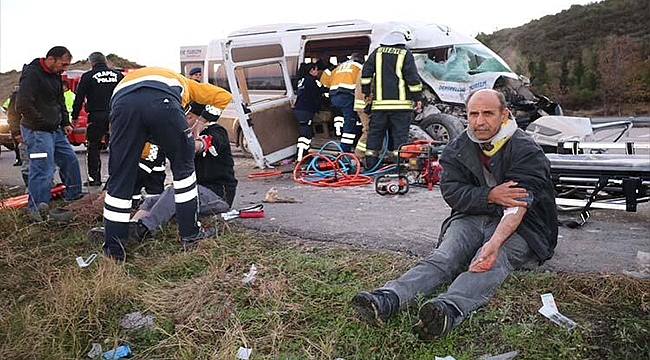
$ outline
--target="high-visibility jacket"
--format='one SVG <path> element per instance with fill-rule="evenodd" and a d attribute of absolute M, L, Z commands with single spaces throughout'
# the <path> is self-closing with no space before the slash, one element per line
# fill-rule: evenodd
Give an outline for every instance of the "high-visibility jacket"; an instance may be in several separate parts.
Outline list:
<path fill-rule="evenodd" d="M 191 100 L 206 105 L 202 117 L 209 121 L 215 121 L 226 107 L 230 103 L 232 96 L 228 91 L 217 86 L 207 83 L 201 83 L 187 78 L 178 73 L 164 68 L 154 67 L 145 67 L 129 72 L 115 88 L 111 102 L 115 102 L 120 97 L 142 87 L 147 87 L 161 90 L 178 99 L 184 108 Z"/>
<path fill-rule="evenodd" d="M 74 101 L 76 96 L 74 92 L 68 89 L 68 90 L 64 92 L 64 99 L 66 107 L 67 110 L 70 117 L 72 112 L 73 106 Z"/>
<path fill-rule="evenodd" d="M 419 78 L 413 55 L 404 45 L 382 45 L 373 51 L 363 65 L 361 82 L 363 94 L 373 94 L 372 110 L 413 110 L 413 101 L 421 100 L 422 85 Z M 374 78 L 374 89 L 370 89 Z"/>
<path fill-rule="evenodd" d="M 348 93 L 354 95 L 356 85 L 356 81 L 362 69 L 362 65 L 354 60 L 349 60 L 340 64 L 333 70 L 330 81 L 330 96 L 340 92 Z"/>
<path fill-rule="evenodd" d="M 328 69 L 324 69 L 326 70 L 323 70 L 319 79 L 320 82 L 324 87 L 329 88 L 331 84 L 331 82 L 332 70 Z"/>

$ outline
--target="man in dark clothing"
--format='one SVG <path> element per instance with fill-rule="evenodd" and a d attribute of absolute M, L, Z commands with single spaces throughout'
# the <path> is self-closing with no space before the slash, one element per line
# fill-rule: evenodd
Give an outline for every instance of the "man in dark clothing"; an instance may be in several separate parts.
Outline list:
<path fill-rule="evenodd" d="M 110 105 L 110 100 L 114 89 L 124 76 L 121 72 L 107 67 L 105 56 L 100 52 L 94 52 L 89 55 L 88 59 L 91 64 L 92 69 L 82 75 L 76 91 L 76 95 L 72 112 L 72 120 L 76 122 L 85 100 L 85 109 L 88 114 L 88 121 L 86 131 L 86 137 L 88 144 L 87 158 L 88 174 L 88 186 L 101 186 L 101 167 L 100 154 L 102 138 L 108 133 Z"/>
<path fill-rule="evenodd" d="M 301 66 L 299 73 L 300 78 L 297 85 L 297 96 L 293 111 L 299 127 L 299 137 L 297 143 L 297 161 L 300 161 L 309 151 L 313 137 L 312 122 L 315 115 L 318 112 L 321 105 L 324 93 L 328 90 L 321 85 L 317 78 L 319 72 L 316 63 L 306 63 Z"/>
<path fill-rule="evenodd" d="M 64 199 L 73 200 L 81 197 L 81 179 L 78 160 L 74 151 L 67 138 L 72 129 L 64 100 L 61 74 L 70 64 L 72 57 L 68 49 L 62 46 L 56 46 L 49 50 L 45 58 L 34 59 L 30 64 L 24 66 L 20 79 L 18 97 L 18 109 L 21 114 L 21 132 L 29 157 L 29 170 L 28 189 L 29 195 L 28 208 L 34 219 L 40 220 L 52 214 L 49 210 L 50 192 L 55 166 L 59 166 L 61 178 L 65 186 Z"/>
<path fill-rule="evenodd" d="M 384 286 L 371 292 L 361 291 L 351 301 L 361 319 L 371 324 L 379 325 L 420 295 L 428 295 L 441 284 L 450 284 L 447 291 L 424 303 L 418 312 L 420 320 L 412 329 L 423 340 L 432 340 L 448 333 L 473 311 L 487 304 L 511 271 L 531 262 L 542 263 L 552 257 L 557 241 L 558 229 L 554 189 L 550 174 L 550 163 L 540 147 L 518 127 L 507 108 L 503 94 L 492 89 L 484 89 L 471 94 L 467 102 L 468 129 L 446 146 L 439 161 L 443 169 L 440 186 L 443 197 L 452 209 L 452 215 L 443 222 L 442 241 L 437 249 L 396 280 L 387 282 Z"/>
<path fill-rule="evenodd" d="M 381 149 L 387 129 L 392 147 L 387 150 L 394 150 L 408 141 L 408 133 L 413 114 L 413 109 L 417 110 L 421 108 L 421 97 L 422 87 L 412 53 L 406 47 L 406 43 L 411 40 L 410 30 L 402 27 L 396 27 L 381 42 L 381 46 L 374 50 L 368 57 L 361 70 L 361 86 L 366 102 L 371 101 L 372 114 L 367 137 L 366 164 L 366 169 L 373 169 L 378 161 L 378 154 Z"/>
<path fill-rule="evenodd" d="M 236 192 L 237 181 L 234 171 L 234 162 L 231 151 L 227 130 L 216 122 L 208 122 L 200 134 L 199 140 L 195 141 L 195 154 L 194 161 L 198 187 L 199 213 L 203 215 L 212 215 L 228 211 L 232 205 Z M 173 187 L 168 187 L 159 195 L 145 199 L 129 224 L 129 238 L 138 241 L 150 236 L 157 231 L 175 215 L 174 191 Z M 199 116 L 203 113 L 204 105 L 193 102 L 189 106 L 187 117 L 189 127 L 193 127 Z M 91 241 L 97 238 L 104 239 L 104 228 L 92 228 L 89 234 Z"/>

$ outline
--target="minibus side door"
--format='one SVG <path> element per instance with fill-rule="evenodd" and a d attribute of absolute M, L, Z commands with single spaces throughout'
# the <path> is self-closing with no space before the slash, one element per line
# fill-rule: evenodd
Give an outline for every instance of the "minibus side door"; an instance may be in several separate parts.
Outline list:
<path fill-rule="evenodd" d="M 239 125 L 258 168 L 265 168 L 295 154 L 298 135 L 298 127 L 293 115 L 291 101 L 294 95 L 284 50 L 280 39 L 262 40 L 254 41 L 234 38 L 223 43 L 224 62 L 235 109 L 240 120 Z"/>

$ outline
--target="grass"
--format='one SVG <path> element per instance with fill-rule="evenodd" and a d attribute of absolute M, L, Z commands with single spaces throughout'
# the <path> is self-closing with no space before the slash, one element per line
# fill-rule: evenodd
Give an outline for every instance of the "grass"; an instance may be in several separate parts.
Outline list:
<path fill-rule="evenodd" d="M 252 232 L 232 224 L 219 223 L 222 233 L 219 238 L 204 241 L 186 252 L 175 241 L 177 228 L 172 224 L 153 239 L 128 249 L 127 264 L 119 265 L 101 256 L 89 267 L 81 269 L 76 265 L 75 258 L 99 251 L 99 246 L 85 241 L 85 232 L 97 223 L 97 219 L 83 219 L 65 228 L 25 222 L 22 211 L 0 211 L 0 359 L 84 359 L 94 343 L 100 343 L 105 351 L 122 342 L 130 345 L 135 359 L 235 359 L 238 347 L 253 348 L 252 359 L 429 359 L 450 355 L 458 359 L 476 359 L 485 354 L 499 354 L 515 350 L 519 352 L 517 359 L 650 359 L 650 282 L 612 274 L 590 275 L 529 272 L 517 272 L 510 276 L 489 305 L 473 313 L 447 337 L 431 343 L 419 342 L 409 329 L 417 320 L 417 304 L 401 313 L 381 328 L 371 328 L 355 319 L 349 300 L 359 289 L 372 289 L 397 276 L 410 267 L 417 259 L 400 253 L 380 252 L 289 238 L 275 234 Z M 578 328 L 567 330 L 552 323 L 536 312 L 541 305 L 540 294 L 552 291 L 561 312 L 578 323 Z M 148 329 L 122 329 L 119 324 L 124 315 L 136 311 L 155 316 L 155 327 Z M 250 286 L 244 286 L 241 280 L 253 263 L 258 269 L 257 277 Z"/>

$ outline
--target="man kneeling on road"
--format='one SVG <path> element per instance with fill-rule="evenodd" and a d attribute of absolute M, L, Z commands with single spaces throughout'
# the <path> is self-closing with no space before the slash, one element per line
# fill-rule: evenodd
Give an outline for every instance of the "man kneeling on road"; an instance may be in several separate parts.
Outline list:
<path fill-rule="evenodd" d="M 450 284 L 447 291 L 424 303 L 419 310 L 419 322 L 412 328 L 421 340 L 430 341 L 448 333 L 473 311 L 487 304 L 511 271 L 534 260 L 540 264 L 552 257 L 557 241 L 557 218 L 554 191 L 550 175 L 550 163 L 539 146 L 517 126 L 510 116 L 502 93 L 489 89 L 484 89 L 471 94 L 467 99 L 468 129 L 445 147 L 439 161 L 443 169 L 440 186 L 443 197 L 452 209 L 451 216 L 443 222 L 439 247 L 396 280 L 387 282 L 384 286 L 371 292 L 361 291 L 354 296 L 352 303 L 361 319 L 372 325 L 380 325 L 401 308 L 406 307 L 419 295 L 429 296 L 439 285 Z"/>
<path fill-rule="evenodd" d="M 228 211 L 232 205 L 236 192 L 237 181 L 234 171 L 234 162 L 226 129 L 215 122 L 208 122 L 195 142 L 195 151 L 194 164 L 197 177 L 198 188 L 199 215 L 212 215 Z M 143 202 L 129 224 L 129 239 L 139 241 L 150 237 L 172 218 L 175 214 L 174 187 L 168 187 L 159 195 L 148 198 Z M 189 127 L 193 128 L 204 110 L 205 105 L 191 102 L 186 115 Z M 89 237 L 92 242 L 100 242 L 104 240 L 104 227 L 97 227 L 90 230 Z"/>

